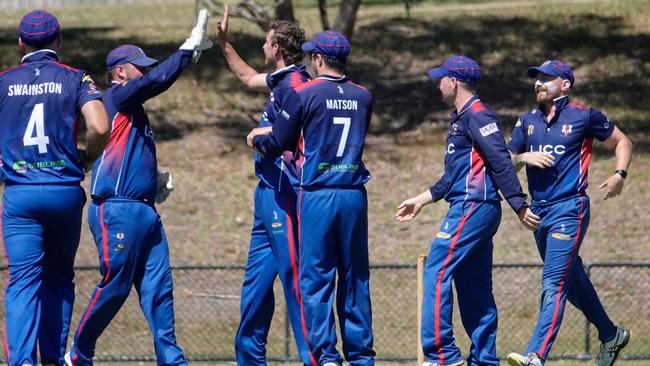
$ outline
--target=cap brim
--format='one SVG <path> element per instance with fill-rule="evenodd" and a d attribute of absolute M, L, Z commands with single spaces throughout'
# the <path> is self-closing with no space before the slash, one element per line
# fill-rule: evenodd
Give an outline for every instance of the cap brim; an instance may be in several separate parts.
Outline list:
<path fill-rule="evenodd" d="M 313 41 L 310 41 L 306 42 L 301 45 L 301 49 L 305 52 L 311 52 L 314 50 L 315 46 L 314 42 Z"/>
<path fill-rule="evenodd" d="M 159 61 L 155 59 L 146 56 L 143 56 L 128 62 L 134 65 L 144 67 L 149 67 L 159 63 Z"/>
<path fill-rule="evenodd" d="M 437 68 L 430 69 L 428 72 L 429 77 L 430 77 L 433 79 L 439 79 L 445 76 L 446 76 L 447 73 L 445 68 L 441 67 L 437 67 Z"/>

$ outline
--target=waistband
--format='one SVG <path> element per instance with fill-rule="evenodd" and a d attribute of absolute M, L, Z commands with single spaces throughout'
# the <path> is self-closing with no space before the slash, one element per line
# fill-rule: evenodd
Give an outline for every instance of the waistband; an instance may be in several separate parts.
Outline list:
<path fill-rule="evenodd" d="M 106 201 L 111 202 L 137 203 L 141 203 L 149 206 L 154 207 L 154 202 L 149 202 L 139 199 L 127 197 L 106 197 L 95 195 L 91 195 L 92 203 L 98 205 L 105 203 Z"/>
<path fill-rule="evenodd" d="M 532 200 L 531 202 L 531 206 L 541 207 L 545 207 L 553 205 L 559 203 L 567 201 L 573 199 L 583 197 L 584 197 L 588 199 L 590 198 L 585 194 L 587 193 L 581 193 L 574 195 L 565 197 L 550 201 L 538 201 Z"/>

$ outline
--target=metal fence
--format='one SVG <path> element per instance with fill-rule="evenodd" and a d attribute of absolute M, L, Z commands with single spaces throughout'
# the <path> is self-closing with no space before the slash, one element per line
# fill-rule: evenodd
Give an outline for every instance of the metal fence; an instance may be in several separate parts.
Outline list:
<path fill-rule="evenodd" d="M 239 318 L 239 296 L 243 275 L 243 266 L 179 266 L 174 268 L 175 301 L 177 338 L 189 360 L 200 361 L 234 360 L 233 341 Z M 371 270 L 371 291 L 373 299 L 373 322 L 377 357 L 381 360 L 416 360 L 416 294 L 417 282 L 415 265 L 374 265 Z M 650 360 L 650 263 L 598 263 L 585 266 L 613 322 L 631 329 L 632 338 L 621 358 Z M 523 351 L 532 332 L 537 317 L 540 286 L 540 264 L 496 264 L 493 271 L 494 291 L 499 311 L 498 351 L 501 356 L 513 351 Z M 155 359 L 149 329 L 138 305 L 137 294 L 132 293 L 120 312 L 101 337 L 96 348 L 96 359 L 106 361 L 150 361 Z M 580 359 L 591 358 L 598 350 L 599 343 L 595 329 L 587 323 L 583 315 L 572 306 L 567 306 L 561 330 L 552 351 L 552 358 Z M 282 361 L 297 360 L 279 284 L 276 280 L 276 313 L 269 336 L 267 350 L 270 360 Z M 76 303 L 73 321 L 74 330 L 94 287 L 101 278 L 96 268 L 82 267 L 77 269 Z M 468 341 L 456 314 L 455 335 L 460 347 L 467 353 Z M 6 275 L 0 275 L 0 285 L 6 285 Z M 4 307 L 0 307 L 0 319 L 4 320 Z"/>

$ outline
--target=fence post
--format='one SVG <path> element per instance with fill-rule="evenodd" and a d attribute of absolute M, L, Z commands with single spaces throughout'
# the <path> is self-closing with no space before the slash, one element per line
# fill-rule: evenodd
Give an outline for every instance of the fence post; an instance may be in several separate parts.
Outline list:
<path fill-rule="evenodd" d="M 589 331 L 590 325 L 589 321 L 585 315 L 584 328 L 584 354 L 586 355 L 590 355 L 590 333 Z M 590 275 L 592 263 L 587 263 L 585 264 L 584 265 L 584 269 L 588 278 L 590 279 Z"/>

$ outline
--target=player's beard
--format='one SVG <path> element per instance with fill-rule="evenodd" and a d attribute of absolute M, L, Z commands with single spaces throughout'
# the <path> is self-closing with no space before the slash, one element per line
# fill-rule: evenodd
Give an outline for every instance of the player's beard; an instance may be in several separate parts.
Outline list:
<path fill-rule="evenodd" d="M 537 102 L 541 104 L 552 103 L 554 99 L 555 99 L 561 95 L 560 89 L 558 85 L 548 82 L 540 86 L 535 88 L 536 94 L 536 98 Z"/>

